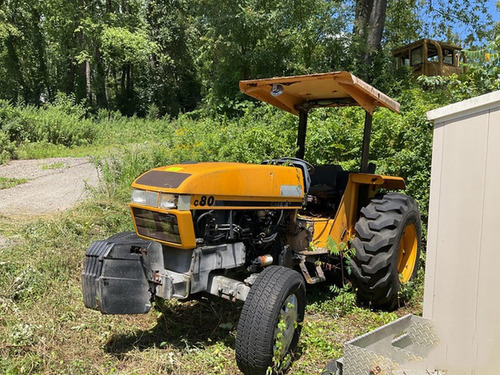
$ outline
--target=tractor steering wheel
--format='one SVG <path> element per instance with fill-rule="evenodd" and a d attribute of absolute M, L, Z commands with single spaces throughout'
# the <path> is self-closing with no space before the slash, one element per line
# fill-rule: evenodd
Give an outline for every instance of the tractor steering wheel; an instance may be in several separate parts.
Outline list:
<path fill-rule="evenodd" d="M 306 160 L 294 157 L 283 157 L 281 158 L 276 160 L 276 162 L 285 161 L 290 161 L 293 165 L 293 162 L 296 162 L 301 163 L 305 165 L 310 175 L 313 175 L 315 171 L 315 167 L 310 163 L 307 161 Z"/>
<path fill-rule="evenodd" d="M 282 164 L 288 162 L 294 166 L 299 168 L 303 171 L 304 183 L 305 193 L 308 192 L 311 185 L 311 175 L 314 174 L 315 170 L 314 166 L 310 163 L 302 159 L 297 158 L 293 157 L 283 157 L 273 161 L 277 164 Z"/>

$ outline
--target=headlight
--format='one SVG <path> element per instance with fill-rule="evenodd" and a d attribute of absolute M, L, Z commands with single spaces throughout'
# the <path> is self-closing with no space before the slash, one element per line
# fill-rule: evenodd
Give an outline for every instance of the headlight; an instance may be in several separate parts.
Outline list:
<path fill-rule="evenodd" d="M 170 194 L 161 194 L 160 197 L 160 202 L 159 207 L 165 209 L 176 209 L 178 205 L 178 196 L 177 196 Z"/>
<path fill-rule="evenodd" d="M 133 189 L 131 195 L 131 200 L 133 203 L 154 207 L 158 207 L 158 203 L 159 193 L 155 192 L 152 192 L 138 189 Z"/>
<path fill-rule="evenodd" d="M 131 193 L 131 201 L 134 203 L 141 204 L 145 204 L 146 200 L 146 191 L 143 190 L 133 189 Z"/>
<path fill-rule="evenodd" d="M 177 195 L 162 193 L 153 192 L 139 189 L 132 189 L 131 195 L 131 199 L 132 203 L 153 207 L 158 207 L 164 209 L 178 209 L 179 196 Z M 187 209 L 189 209 L 189 204 L 190 200 L 189 196 L 185 196 L 188 198 L 182 201 L 187 200 Z"/>

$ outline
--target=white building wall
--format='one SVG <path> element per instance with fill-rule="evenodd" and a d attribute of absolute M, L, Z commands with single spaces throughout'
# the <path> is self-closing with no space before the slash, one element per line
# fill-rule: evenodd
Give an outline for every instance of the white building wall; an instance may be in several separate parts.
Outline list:
<path fill-rule="evenodd" d="M 428 118 L 435 123 L 433 146 L 425 287 L 424 298 L 424 317 L 433 320 L 438 331 L 441 343 L 433 357 L 436 367 L 448 370 L 448 375 L 461 374 L 500 374 L 500 91 L 428 112 Z"/>

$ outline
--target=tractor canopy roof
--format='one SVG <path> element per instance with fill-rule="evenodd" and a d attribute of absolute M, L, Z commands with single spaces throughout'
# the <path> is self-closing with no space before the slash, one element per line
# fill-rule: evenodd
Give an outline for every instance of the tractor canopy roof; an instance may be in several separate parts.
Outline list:
<path fill-rule="evenodd" d="M 240 81 L 239 87 L 242 92 L 248 95 L 296 115 L 303 111 L 307 112 L 311 108 L 359 105 L 372 115 L 375 106 L 384 107 L 399 113 L 399 103 L 350 73 L 345 71 L 335 72 L 314 74 L 297 76 L 281 77 Z"/>

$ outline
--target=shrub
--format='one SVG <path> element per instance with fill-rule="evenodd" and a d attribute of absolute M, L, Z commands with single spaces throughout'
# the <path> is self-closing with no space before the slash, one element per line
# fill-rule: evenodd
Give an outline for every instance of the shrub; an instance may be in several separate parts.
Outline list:
<path fill-rule="evenodd" d="M 72 98 L 60 94 L 57 99 L 53 104 L 49 104 L 44 107 L 39 108 L 31 106 L 24 106 L 14 107 L 8 101 L 0 100 L 0 129 L 3 135 L 0 138 L 0 146 L 3 150 L 9 148 L 8 154 L 13 155 L 12 147 L 16 147 L 23 143 L 32 142 L 45 142 L 57 145 L 62 145 L 67 147 L 90 144 L 95 140 L 98 133 L 93 120 L 85 118 L 85 112 L 83 107 L 75 104 Z"/>
<path fill-rule="evenodd" d="M 2 130 L 0 130 L 0 164 L 2 164 L 15 157 L 15 152 L 16 148 L 14 143 L 10 141 L 8 134 L 7 134 Z"/>

